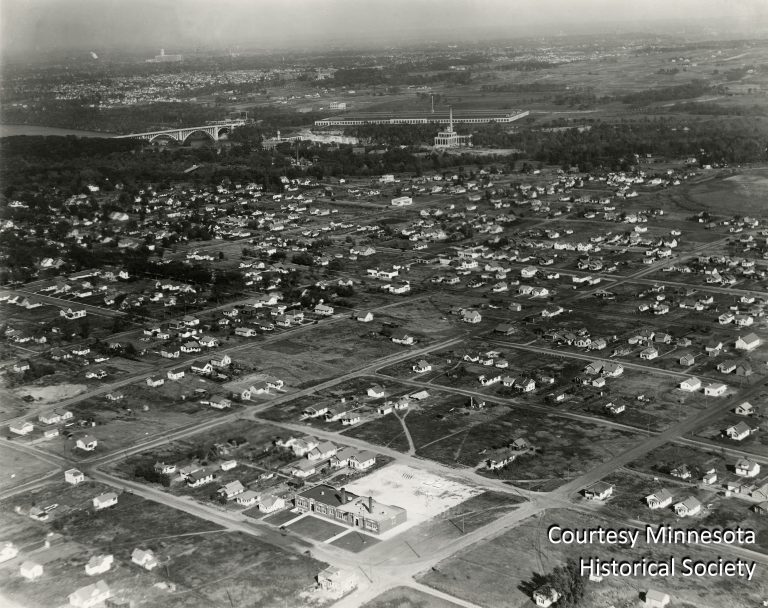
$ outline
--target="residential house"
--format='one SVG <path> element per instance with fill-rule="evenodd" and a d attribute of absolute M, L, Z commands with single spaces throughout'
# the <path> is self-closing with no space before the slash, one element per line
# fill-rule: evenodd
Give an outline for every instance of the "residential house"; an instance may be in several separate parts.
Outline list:
<path fill-rule="evenodd" d="M 754 333 L 750 333 L 744 336 L 739 336 L 735 343 L 735 349 L 740 350 L 751 351 L 757 348 L 761 343 L 760 338 Z"/>
<path fill-rule="evenodd" d="M 196 488 L 207 484 L 213 482 L 214 478 L 213 472 L 205 469 L 198 469 L 189 474 L 186 479 L 189 487 Z"/>
<path fill-rule="evenodd" d="M 226 354 L 222 354 L 212 357 L 210 360 L 211 365 L 215 367 L 222 368 L 229 366 L 232 362 L 230 356 Z"/>
<path fill-rule="evenodd" d="M 469 309 L 462 312 L 462 321 L 473 324 L 480 323 L 482 319 L 482 317 L 478 311 Z"/>
<path fill-rule="evenodd" d="M 220 469 L 223 471 L 228 471 L 233 469 L 237 467 L 237 460 L 231 459 L 230 460 L 226 460 L 220 463 Z"/>
<path fill-rule="evenodd" d="M 376 398 L 377 399 L 385 397 L 385 392 L 384 388 L 380 385 L 375 385 L 368 388 L 367 391 L 367 395 L 372 398 Z"/>
<path fill-rule="evenodd" d="M 725 429 L 724 434 L 729 438 L 735 441 L 741 441 L 745 439 L 751 435 L 752 429 L 746 423 L 742 421 Z"/>
<path fill-rule="evenodd" d="M 98 440 L 91 435 L 87 434 L 80 437 L 76 439 L 76 447 L 85 451 L 93 451 L 98 445 Z"/>
<path fill-rule="evenodd" d="M 19 572 L 22 577 L 30 581 L 33 581 L 43 576 L 43 565 L 39 563 L 31 561 L 25 561 L 21 564 Z"/>
<path fill-rule="evenodd" d="M 702 386 L 702 382 L 698 378 L 694 377 L 690 377 L 680 382 L 679 388 L 684 391 L 689 392 L 694 392 L 699 390 Z"/>
<path fill-rule="evenodd" d="M 252 490 L 246 490 L 235 497 L 235 502 L 241 506 L 248 507 L 252 506 L 260 500 L 260 495 L 256 492 Z"/>
<path fill-rule="evenodd" d="M 146 384 L 151 387 L 157 387 L 161 386 L 165 383 L 165 379 L 158 375 L 154 375 L 146 378 Z"/>
<path fill-rule="evenodd" d="M 72 485 L 77 485 L 85 481 L 85 476 L 80 470 L 74 469 L 69 469 L 64 472 L 64 478 L 66 482 Z"/>
<path fill-rule="evenodd" d="M 645 497 L 646 503 L 650 509 L 660 509 L 668 507 L 672 503 L 673 497 L 672 493 L 666 489 L 662 489 Z"/>
<path fill-rule="evenodd" d="M 30 422 L 25 421 L 21 422 L 16 422 L 8 426 L 8 430 L 15 435 L 28 435 L 35 430 L 35 426 Z"/>
<path fill-rule="evenodd" d="M 108 492 L 100 494 L 92 499 L 93 506 L 95 510 L 101 510 L 112 506 L 118 504 L 118 495 L 114 492 Z"/>
<path fill-rule="evenodd" d="M 671 602 L 669 594 L 663 593 L 649 588 L 645 593 L 643 604 L 644 608 L 664 608 Z"/>
<path fill-rule="evenodd" d="M 298 478 L 306 478 L 316 473 L 316 466 L 315 461 L 305 460 L 299 460 L 286 467 L 286 472 L 291 475 Z"/>
<path fill-rule="evenodd" d="M 236 327 L 234 331 L 235 335 L 242 337 L 253 337 L 258 335 L 258 332 L 254 329 L 249 327 L 242 326 Z"/>
<path fill-rule="evenodd" d="M 746 416 L 751 416 L 756 414 L 756 408 L 749 402 L 744 402 L 738 405 L 737 405 L 734 411 L 737 415 Z"/>
<path fill-rule="evenodd" d="M 101 555 L 93 556 L 85 566 L 85 571 L 86 575 L 91 576 L 102 574 L 110 570 L 114 561 L 114 556 L 111 554 L 103 554 Z"/>
<path fill-rule="evenodd" d="M 167 379 L 177 381 L 182 379 L 185 375 L 185 370 L 182 368 L 176 368 L 167 371 Z"/>
<path fill-rule="evenodd" d="M 235 480 L 226 484 L 220 488 L 216 493 L 220 495 L 229 500 L 242 493 L 246 490 L 239 480 Z"/>
<path fill-rule="evenodd" d="M 152 550 L 146 549 L 135 548 L 132 553 L 131 560 L 134 564 L 138 565 L 147 570 L 150 571 L 159 565 L 157 558 Z"/>
<path fill-rule="evenodd" d="M 754 477 L 760 473 L 760 465 L 756 462 L 752 461 L 747 458 L 741 458 L 735 465 L 735 473 L 740 476 L 745 477 Z"/>
<path fill-rule="evenodd" d="M 96 581 L 96 583 L 78 588 L 68 596 L 69 605 L 73 608 L 95 608 L 102 605 L 112 595 L 108 585 L 102 580 Z"/>
<path fill-rule="evenodd" d="M 687 517 L 697 515 L 702 510 L 702 504 L 699 500 L 692 496 L 689 497 L 675 504 L 673 508 L 678 517 Z"/>
<path fill-rule="evenodd" d="M 424 373 L 428 372 L 432 370 L 432 366 L 427 361 L 422 359 L 412 366 L 413 371 L 417 373 Z"/>
<path fill-rule="evenodd" d="M 613 485 L 603 482 L 598 482 L 584 490 L 584 495 L 586 499 L 603 501 L 612 495 L 614 487 Z"/>
<path fill-rule="evenodd" d="M 397 344 L 406 345 L 410 345 L 414 344 L 414 337 L 406 331 L 401 329 L 397 329 L 392 332 L 391 337 L 392 342 Z"/>
<path fill-rule="evenodd" d="M 259 500 L 259 511 L 263 513 L 272 513 L 281 510 L 285 507 L 285 500 L 281 497 L 273 495 L 269 495 Z"/>
<path fill-rule="evenodd" d="M 553 586 L 547 584 L 535 590 L 532 595 L 535 604 L 540 608 L 548 608 L 558 601 L 562 594 L 552 587 Z"/>
<path fill-rule="evenodd" d="M 715 382 L 707 384 L 704 388 L 704 394 L 707 396 L 715 396 L 713 397 L 722 396 L 727 390 L 727 385 L 720 383 Z"/>

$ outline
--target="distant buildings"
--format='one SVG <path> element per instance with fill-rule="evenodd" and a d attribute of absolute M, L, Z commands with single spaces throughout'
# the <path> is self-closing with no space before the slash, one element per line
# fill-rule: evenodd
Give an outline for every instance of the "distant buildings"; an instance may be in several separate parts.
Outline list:
<path fill-rule="evenodd" d="M 164 49 L 160 49 L 160 54 L 155 56 L 153 59 L 146 61 L 153 63 L 172 63 L 179 62 L 183 61 L 183 56 L 179 54 L 166 54 Z"/>

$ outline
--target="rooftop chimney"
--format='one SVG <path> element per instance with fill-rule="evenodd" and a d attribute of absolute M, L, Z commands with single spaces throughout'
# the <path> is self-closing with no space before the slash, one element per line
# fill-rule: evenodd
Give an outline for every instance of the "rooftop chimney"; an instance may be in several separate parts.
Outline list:
<path fill-rule="evenodd" d="M 346 505 L 347 501 L 346 489 L 342 487 L 341 490 L 341 503 Z"/>
<path fill-rule="evenodd" d="M 368 507 L 369 513 L 373 513 L 373 500 L 372 496 L 369 496 L 368 499 Z"/>

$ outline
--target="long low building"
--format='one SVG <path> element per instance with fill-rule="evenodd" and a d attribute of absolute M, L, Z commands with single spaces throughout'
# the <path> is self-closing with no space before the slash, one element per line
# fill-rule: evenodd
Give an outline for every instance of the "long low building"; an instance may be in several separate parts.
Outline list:
<path fill-rule="evenodd" d="M 427 124 L 431 123 L 438 124 L 449 124 L 451 119 L 448 113 L 439 113 L 412 114 L 401 116 L 397 116 L 390 113 L 362 113 L 352 115 L 348 114 L 331 117 L 315 121 L 315 126 L 354 126 L 370 124 Z M 523 118 L 529 115 L 529 111 L 514 110 L 510 112 L 488 111 L 469 111 L 456 113 L 453 117 L 453 123 L 475 124 L 500 123 L 510 123 Z"/>
<path fill-rule="evenodd" d="M 342 488 L 338 490 L 332 486 L 326 484 L 322 484 L 296 494 L 294 498 L 296 507 L 299 511 L 315 514 L 350 526 L 359 528 L 371 534 L 381 534 L 407 521 L 407 511 L 401 507 L 382 504 L 369 497 L 358 496 Z"/>

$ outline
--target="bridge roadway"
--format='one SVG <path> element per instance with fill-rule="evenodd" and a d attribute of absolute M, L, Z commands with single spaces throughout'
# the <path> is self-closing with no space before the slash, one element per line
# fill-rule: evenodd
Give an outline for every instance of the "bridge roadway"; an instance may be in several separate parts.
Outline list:
<path fill-rule="evenodd" d="M 200 133 L 208 136 L 214 141 L 218 141 L 223 133 L 231 133 L 234 129 L 246 124 L 246 120 L 237 120 L 235 121 L 223 121 L 219 123 L 197 126 L 130 134 L 115 136 L 115 138 L 129 138 L 145 140 L 151 142 L 160 137 L 166 137 L 174 140 L 183 143 L 194 133 Z"/>

